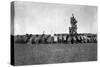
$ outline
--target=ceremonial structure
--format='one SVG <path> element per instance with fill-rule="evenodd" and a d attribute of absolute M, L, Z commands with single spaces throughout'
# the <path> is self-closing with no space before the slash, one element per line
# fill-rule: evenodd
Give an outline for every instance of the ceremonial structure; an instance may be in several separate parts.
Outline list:
<path fill-rule="evenodd" d="M 71 19 L 70 17 L 71 20 L 70 21 L 71 27 L 69 27 L 69 34 L 72 36 L 77 34 L 77 21 L 75 17 L 74 18 L 74 14 L 73 13 Z"/>

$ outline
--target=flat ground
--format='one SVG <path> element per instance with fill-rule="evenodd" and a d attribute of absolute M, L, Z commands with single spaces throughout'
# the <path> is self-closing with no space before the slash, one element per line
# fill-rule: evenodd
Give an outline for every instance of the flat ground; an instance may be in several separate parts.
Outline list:
<path fill-rule="evenodd" d="M 15 54 L 14 53 L 15 57 L 14 55 L 15 59 L 15 65 L 26 65 L 41 64 L 55 63 L 59 63 L 72 62 L 88 61 L 93 61 L 97 60 L 97 44 L 95 43 L 89 43 L 85 44 L 14 44 Z"/>

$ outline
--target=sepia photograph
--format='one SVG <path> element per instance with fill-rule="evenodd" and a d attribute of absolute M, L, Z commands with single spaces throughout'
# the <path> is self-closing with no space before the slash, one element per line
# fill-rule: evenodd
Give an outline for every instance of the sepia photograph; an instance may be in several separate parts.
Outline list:
<path fill-rule="evenodd" d="M 97 46 L 98 40 L 97 35 L 98 31 L 97 16 L 97 6 L 87 5 L 80 5 L 68 4 L 48 3 L 38 2 L 15 1 L 11 2 L 11 36 L 10 34 L 11 40 L 11 65 L 17 66 L 28 65 L 48 64 L 64 63 L 81 62 L 93 61 L 97 61 Z"/>

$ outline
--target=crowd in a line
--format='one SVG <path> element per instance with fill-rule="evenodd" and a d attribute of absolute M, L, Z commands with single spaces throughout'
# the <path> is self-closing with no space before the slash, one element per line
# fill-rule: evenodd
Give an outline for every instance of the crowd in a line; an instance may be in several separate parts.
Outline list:
<path fill-rule="evenodd" d="M 67 43 L 65 44 L 69 43 L 73 43 L 71 44 L 76 43 L 97 43 L 97 35 L 95 34 L 79 34 L 72 36 L 68 34 L 54 34 L 53 36 L 45 34 L 38 35 L 40 34 L 35 35 L 29 34 L 25 34 L 27 35 L 18 35 L 12 36 L 11 34 L 11 38 L 14 39 L 14 43 L 20 43 L 33 44 L 46 44 L 59 43 Z"/>

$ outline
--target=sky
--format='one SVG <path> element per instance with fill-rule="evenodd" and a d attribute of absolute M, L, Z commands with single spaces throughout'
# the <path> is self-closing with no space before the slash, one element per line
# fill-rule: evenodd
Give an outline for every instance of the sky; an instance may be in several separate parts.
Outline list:
<path fill-rule="evenodd" d="M 72 12 L 73 13 L 77 21 L 78 21 L 77 24 L 78 29 L 77 30 L 78 33 L 97 33 L 97 7 L 95 6 L 78 5 L 61 4 L 49 3 L 27 2 L 19 1 L 15 1 L 14 6 L 14 11 L 15 9 L 14 16 L 14 33 L 15 35 L 20 34 L 27 34 L 25 33 L 32 34 L 42 34 L 44 32 L 46 34 L 63 33 L 69 33 L 70 21 L 70 17 L 72 16 Z"/>

